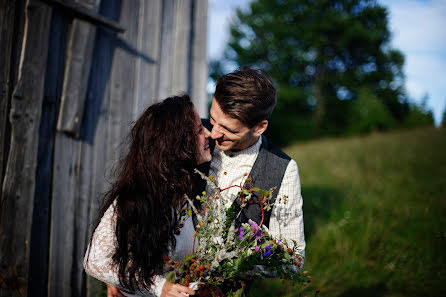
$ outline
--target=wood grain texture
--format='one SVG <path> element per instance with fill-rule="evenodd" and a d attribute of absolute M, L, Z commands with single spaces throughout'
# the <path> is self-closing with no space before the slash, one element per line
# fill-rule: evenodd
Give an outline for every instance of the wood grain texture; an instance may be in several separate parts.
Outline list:
<path fill-rule="evenodd" d="M 9 132 L 8 113 L 10 105 L 10 100 L 11 86 L 10 79 L 12 51 L 14 36 L 14 16 L 16 8 L 16 1 L 11 1 L 1 0 L 0 3 L 0 190 L 2 187 L 7 154 L 9 150 Z"/>
<path fill-rule="evenodd" d="M 175 1 L 174 12 L 173 39 L 172 59 L 170 89 L 169 96 L 178 94 L 181 92 L 191 93 L 189 91 L 190 54 L 191 46 L 190 40 L 192 31 L 192 13 L 193 11 L 192 0 Z"/>
<path fill-rule="evenodd" d="M 208 9 L 208 5 L 207 1 L 199 0 L 194 0 L 193 4 L 192 31 L 190 40 L 191 44 L 191 52 L 189 60 L 190 64 L 190 70 L 189 77 L 190 85 L 189 90 L 191 98 L 200 117 L 205 118 L 209 118 L 208 109 L 208 96 L 206 88 L 208 77 L 207 44 L 207 31 Z"/>
<path fill-rule="evenodd" d="M 11 144 L 5 176 L 2 197 L 0 241 L 0 249 L 1 277 L 3 281 L 0 296 L 26 296 L 27 292 L 29 257 L 29 246 L 33 208 L 33 204 L 38 141 L 38 134 L 43 96 L 44 76 L 47 54 L 52 9 L 38 1 L 28 0 L 26 10 L 27 15 L 18 82 L 14 90 L 11 106 L 10 116 L 11 128 Z"/>
<path fill-rule="evenodd" d="M 182 91 L 191 92 L 200 87 L 195 83 L 203 73 L 198 73 L 205 63 L 199 60 L 205 41 L 203 37 L 203 20 L 207 6 L 207 0 L 112 0 L 102 1 L 98 14 L 126 28 L 125 32 L 118 33 L 103 26 L 96 27 L 79 20 L 65 9 L 54 9 L 38 0 L 30 0 L 26 29 L 20 42 L 24 42 L 20 65 L 14 59 L 1 61 L 11 63 L 9 74 L 14 82 L 19 77 L 13 93 L 10 89 L 11 107 L 6 107 L 11 125 L 11 148 L 7 158 L 8 165 L 2 194 L 0 236 L 0 263 L 1 267 L 0 296 L 92 296 L 97 296 L 100 284 L 83 273 L 82 260 L 96 220 L 100 203 L 114 178 L 113 170 L 127 149 L 127 137 L 133 122 L 148 105 Z M 78 4 L 97 11 L 100 0 L 77 0 Z M 15 57 L 15 50 L 21 47 L 14 42 L 10 45 L 0 44 L 0 49 Z M 10 1 L 20 7 L 26 0 Z M 6 22 L 4 11 L 0 11 L 2 24 Z M 192 96 L 199 111 L 201 102 Z M 24 8 L 13 17 L 25 15 Z M 20 76 L 15 74 L 16 68 L 20 70 Z M 0 0 L 0 9 L 6 3 Z M 19 25 L 16 34 L 21 37 Z M 4 72 L 7 65 L 0 64 Z M 21 21 L 14 19 L 15 26 Z M 61 0 L 56 2 L 72 2 Z"/>
<path fill-rule="evenodd" d="M 60 106 L 64 69 L 64 60 L 66 49 L 68 30 L 70 22 L 66 17 L 57 11 L 53 11 L 51 25 L 47 64 L 46 63 L 44 94 L 39 132 L 39 138 L 37 162 L 36 177 L 36 184 L 34 194 L 34 206 L 31 239 L 28 296 L 32 296 L 39 297 L 48 295 L 48 272 L 49 250 L 50 226 L 50 214 L 52 194 L 53 175 L 54 145 L 55 139 L 57 118 Z"/>
<path fill-rule="evenodd" d="M 162 24 L 160 48 L 159 75 L 159 83 L 157 101 L 167 97 L 171 95 L 171 80 L 172 78 L 173 52 L 174 16 L 175 0 L 163 0 L 162 20 Z"/>
<path fill-rule="evenodd" d="M 82 20 L 74 20 L 70 30 L 69 37 L 64 79 L 61 108 L 57 127 L 58 131 L 63 132 L 76 137 L 79 137 L 86 96 L 88 79 L 90 72 L 92 56 L 96 27 Z"/>

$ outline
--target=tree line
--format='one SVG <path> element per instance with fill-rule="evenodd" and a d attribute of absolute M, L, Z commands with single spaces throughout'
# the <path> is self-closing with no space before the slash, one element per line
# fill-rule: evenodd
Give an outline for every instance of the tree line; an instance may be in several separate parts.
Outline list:
<path fill-rule="evenodd" d="M 230 38 L 224 53 L 224 59 L 210 62 L 210 75 L 215 80 L 226 71 L 226 65 L 249 65 L 263 69 L 272 77 L 278 88 L 278 103 L 271 119 L 267 134 L 272 140 L 282 145 L 298 140 L 302 140 L 325 136 L 347 135 L 423 125 L 434 125 L 432 111 L 427 109 L 425 104 L 416 104 L 409 97 L 404 86 L 404 56 L 400 51 L 391 47 L 391 35 L 388 22 L 389 16 L 388 9 L 371 0 L 254 0 L 247 11 L 238 10 L 230 26 Z"/>

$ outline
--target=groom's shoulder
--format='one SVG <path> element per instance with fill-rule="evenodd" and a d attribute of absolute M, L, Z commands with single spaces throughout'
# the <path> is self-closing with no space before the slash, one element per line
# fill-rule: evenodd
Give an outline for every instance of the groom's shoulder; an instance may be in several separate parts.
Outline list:
<path fill-rule="evenodd" d="M 276 145 L 270 141 L 268 140 L 266 136 L 262 135 L 262 147 L 279 158 L 288 161 L 292 160 L 291 158 Z"/>

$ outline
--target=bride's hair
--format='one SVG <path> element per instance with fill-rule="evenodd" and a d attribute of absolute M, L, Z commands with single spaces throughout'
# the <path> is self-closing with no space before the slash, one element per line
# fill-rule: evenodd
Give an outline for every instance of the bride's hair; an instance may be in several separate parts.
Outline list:
<path fill-rule="evenodd" d="M 117 171 L 118 175 L 110 190 L 105 196 L 105 202 L 101 209 L 98 224 L 100 219 L 109 206 L 116 200 L 115 214 L 117 221 L 115 230 L 117 242 L 116 250 L 113 256 L 113 262 L 118 268 L 120 284 L 129 289 L 137 287 L 150 287 L 153 283 L 152 277 L 163 273 L 164 257 L 168 256 L 169 250 L 175 248 L 176 241 L 174 236 L 178 231 L 180 223 L 180 217 L 178 211 L 184 202 L 184 194 L 193 197 L 193 169 L 197 166 L 196 123 L 196 118 L 193 104 L 187 94 L 168 98 L 147 108 L 137 121 L 131 131 L 129 152 L 121 161 Z"/>

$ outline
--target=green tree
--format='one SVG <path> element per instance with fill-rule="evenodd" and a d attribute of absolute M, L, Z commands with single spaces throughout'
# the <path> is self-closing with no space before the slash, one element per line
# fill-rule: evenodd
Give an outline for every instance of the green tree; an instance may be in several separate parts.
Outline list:
<path fill-rule="evenodd" d="M 445 104 L 445 108 L 442 115 L 442 120 L 441 125 L 442 127 L 446 127 L 446 106 Z"/>
<path fill-rule="evenodd" d="M 429 95 L 425 94 L 421 99 L 421 103 L 410 102 L 409 112 L 405 119 L 403 124 L 407 127 L 426 126 L 434 126 L 434 119 L 432 111 L 428 110 L 427 103 L 429 99 Z"/>
<path fill-rule="evenodd" d="M 401 52 L 391 48 L 387 9 L 379 5 L 376 1 L 368 0 L 257 0 L 252 2 L 248 11 L 238 10 L 230 28 L 230 39 L 224 58 L 239 65 L 250 65 L 261 68 L 271 75 L 278 86 L 278 104 L 268 127 L 269 136 L 281 144 L 297 139 L 309 138 L 319 135 L 335 135 L 348 133 L 357 108 L 353 106 L 360 98 L 360 89 L 368 88 L 368 96 L 378 99 L 392 120 L 385 119 L 386 127 L 402 122 L 409 112 L 410 106 L 404 90 L 404 76 L 402 70 L 404 58 Z M 221 68 L 221 63 L 214 62 L 214 66 Z M 288 131 L 284 136 L 282 131 Z"/>

